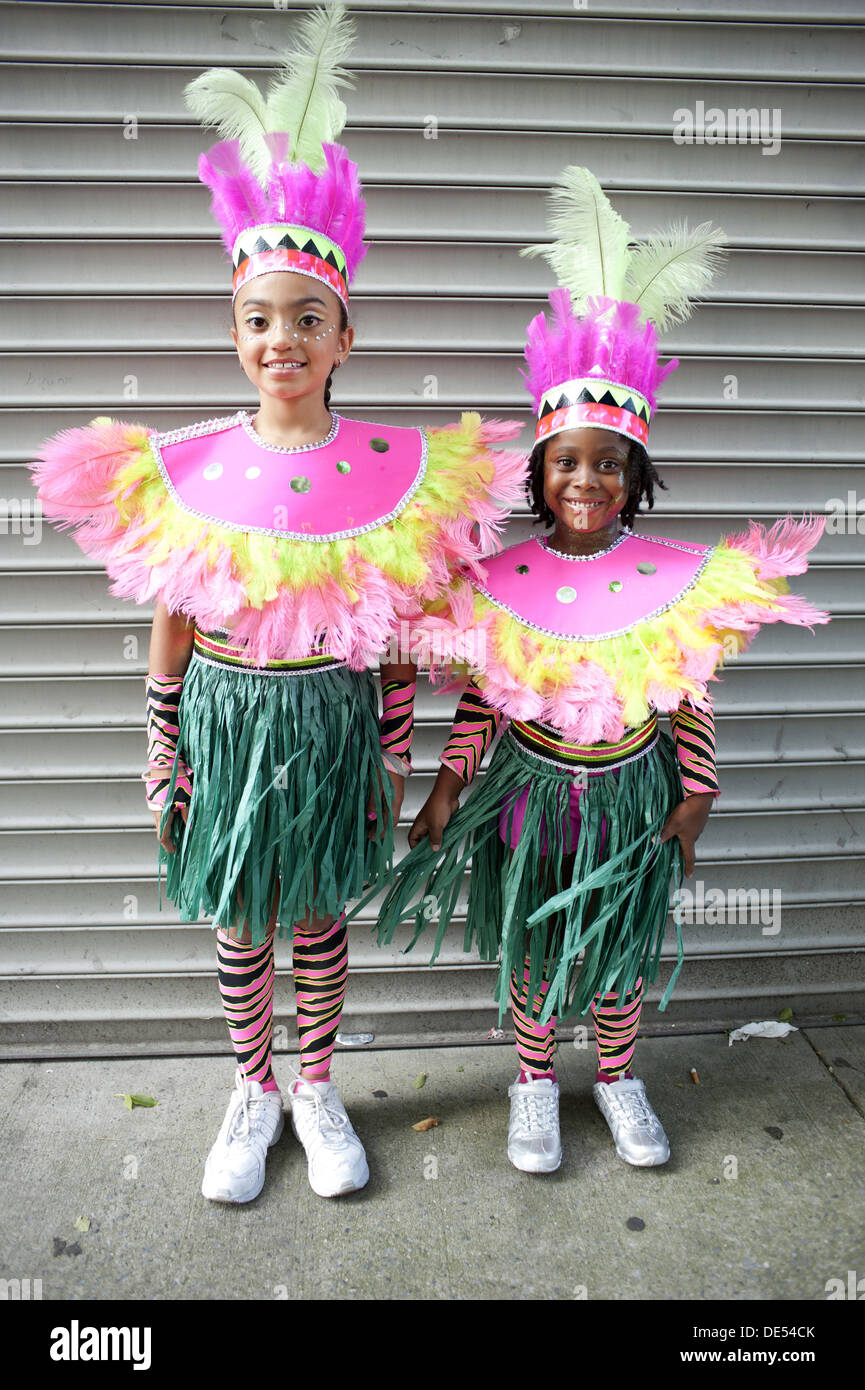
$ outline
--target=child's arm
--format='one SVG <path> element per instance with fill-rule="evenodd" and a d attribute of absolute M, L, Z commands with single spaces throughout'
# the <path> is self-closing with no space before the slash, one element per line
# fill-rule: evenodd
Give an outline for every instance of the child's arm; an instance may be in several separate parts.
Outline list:
<path fill-rule="evenodd" d="M 170 674 L 181 680 L 189 665 L 193 649 L 194 625 L 182 615 L 170 613 L 161 601 L 157 601 L 151 631 L 148 670 L 150 674 L 161 675 Z"/>
<path fill-rule="evenodd" d="M 382 690 L 382 713 L 380 723 L 380 743 L 384 762 L 390 772 L 405 777 L 412 772 L 411 749 L 414 727 L 414 705 L 418 672 L 412 662 L 398 663 L 382 663 L 380 667 Z"/>
<path fill-rule="evenodd" d="M 715 729 L 712 709 L 698 710 L 684 701 L 670 715 L 670 722 L 686 799 L 695 794 L 710 793 L 714 796 L 719 794 L 715 756 Z"/>
<path fill-rule="evenodd" d="M 715 796 L 719 794 L 715 756 L 714 719 L 712 709 L 698 710 L 684 700 L 669 716 L 676 749 L 685 798 L 674 810 L 663 827 L 660 837 L 662 843 L 675 835 L 679 838 L 687 877 L 693 873 L 695 864 L 695 845 L 707 822 Z"/>
<path fill-rule="evenodd" d="M 393 783 L 393 797 L 391 808 L 393 827 L 397 825 L 402 805 L 406 778 L 412 772 L 411 749 L 414 727 L 414 704 L 416 691 L 417 671 L 413 663 L 409 661 L 400 663 L 380 663 L 382 693 L 382 712 L 380 720 L 380 743 L 383 761 Z M 376 819 L 374 798 L 371 794 L 368 806 L 368 818 L 372 823 Z M 370 839 L 381 832 L 371 823 L 369 830 Z"/>
<path fill-rule="evenodd" d="M 459 806 L 459 794 L 473 778 L 502 721 L 503 715 L 485 702 L 479 689 L 472 680 L 463 693 L 455 714 L 450 736 L 440 759 L 441 764 L 433 790 L 409 832 L 409 844 L 412 849 L 428 834 L 431 849 L 440 850 L 442 833 Z"/>
<path fill-rule="evenodd" d="M 146 787 L 148 807 L 153 811 L 156 826 L 159 830 L 175 757 L 179 732 L 178 713 L 183 680 L 192 655 L 194 628 L 183 616 L 170 613 L 161 602 L 157 602 L 151 634 L 146 692 L 146 719 L 148 750 L 148 765 L 143 777 Z M 191 774 L 184 764 L 178 764 L 174 800 L 185 821 L 190 798 Z M 173 852 L 169 815 L 161 836 L 161 842 L 168 852 Z"/>

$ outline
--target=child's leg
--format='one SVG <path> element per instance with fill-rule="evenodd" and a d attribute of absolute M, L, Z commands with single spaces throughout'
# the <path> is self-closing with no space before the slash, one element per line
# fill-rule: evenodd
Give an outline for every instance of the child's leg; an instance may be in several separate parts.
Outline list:
<path fill-rule="evenodd" d="M 274 969 L 273 938 L 277 921 L 279 883 L 275 887 L 265 943 L 252 945 L 249 923 L 229 929 L 216 928 L 218 982 L 226 1020 L 239 1068 L 247 1080 L 257 1081 L 265 1092 L 279 1090 L 272 1071 L 272 1036 Z"/>
<path fill-rule="evenodd" d="M 213 1201 L 244 1203 L 255 1199 L 264 1184 L 267 1151 L 279 1138 L 283 1128 L 282 1100 L 271 1067 L 274 968 L 273 943 L 278 896 L 275 896 L 265 942 L 252 946 L 248 924 L 227 931 L 217 928 L 217 958 L 219 986 L 229 1030 L 238 1065 L 237 1084 L 228 1105 L 223 1124 L 206 1161 L 201 1190 L 204 1196 Z"/>
<path fill-rule="evenodd" d="M 614 993 L 596 997 L 591 1010 L 595 1022 L 599 1064 L 597 1080 L 593 1087 L 593 1096 L 613 1135 L 618 1156 L 635 1166 L 655 1166 L 668 1162 L 670 1149 L 666 1134 L 646 1096 L 644 1082 L 633 1077 L 630 1068 L 639 1022 L 642 999 L 642 981 L 638 980 L 633 990 L 621 997 Z"/>
<path fill-rule="evenodd" d="M 528 999 L 529 961 L 527 956 L 520 981 L 518 971 L 514 971 L 510 984 L 511 1007 L 514 1024 L 516 1047 L 521 1067 L 519 1081 L 523 1083 L 536 1079 L 548 1079 L 556 1082 L 553 1060 L 555 1049 L 555 1018 L 542 1025 L 537 1022 L 550 982 L 542 980 L 539 992 L 529 1006 Z"/>
<path fill-rule="evenodd" d="M 269 935 L 264 943 L 255 946 L 234 940 L 217 930 L 217 961 L 219 988 L 231 1040 L 239 1067 L 246 1079 L 259 1082 L 264 1091 L 278 1091 L 272 1070 L 272 1037 L 274 966 L 273 933 Z"/>
<path fill-rule="evenodd" d="M 297 1023 L 300 1045 L 302 1076 L 313 1082 L 330 1080 L 330 1063 L 341 1018 L 346 989 L 348 966 L 347 928 L 342 916 L 324 927 L 313 920 L 296 924 L 294 929 L 293 962 L 297 1004 Z"/>
<path fill-rule="evenodd" d="M 642 980 L 638 979 L 634 989 L 621 998 L 615 992 L 602 996 L 598 995 L 590 1008 L 595 1025 L 598 1058 L 597 1082 L 613 1083 L 631 1077 L 631 1065 L 639 1024 L 643 995 Z"/>
<path fill-rule="evenodd" d="M 562 1155 L 558 1113 L 559 1093 L 553 1062 L 555 1046 L 555 1018 L 542 1025 L 537 1022 L 549 984 L 543 979 L 537 996 L 528 1001 L 529 961 L 527 957 L 522 969 L 514 971 L 510 981 L 511 1002 L 520 1067 L 519 1079 L 509 1088 L 510 1116 L 507 1151 L 510 1162 L 521 1171 L 536 1173 L 553 1172 L 560 1166 Z"/>
<path fill-rule="evenodd" d="M 312 919 L 295 925 L 293 958 L 297 1004 L 297 1019 L 301 1056 L 301 1078 L 295 1083 L 291 1098 L 293 1127 L 307 1154 L 309 1180 L 314 1192 L 323 1197 L 336 1196 L 362 1188 L 370 1178 L 362 1144 L 353 1129 L 334 1084 L 330 1080 L 330 1064 L 345 998 L 348 962 L 347 930 L 343 914 L 333 922 Z"/>

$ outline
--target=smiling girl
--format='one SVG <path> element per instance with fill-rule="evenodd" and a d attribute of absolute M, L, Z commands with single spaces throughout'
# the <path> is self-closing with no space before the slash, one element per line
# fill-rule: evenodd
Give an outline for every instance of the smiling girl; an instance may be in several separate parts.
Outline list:
<path fill-rule="evenodd" d="M 117 594 L 155 604 L 147 687 L 148 766 L 144 775 L 167 872 L 167 891 L 186 921 L 213 918 L 220 992 L 237 1064 L 235 1091 L 205 1166 L 202 1193 L 213 1201 L 247 1203 L 263 1188 L 266 1154 L 283 1130 L 283 1102 L 272 1066 L 274 933 L 291 938 L 301 1056 L 289 1096 L 293 1127 L 307 1154 L 309 1183 L 321 1197 L 355 1191 L 369 1180 L 366 1157 L 329 1073 L 345 996 L 348 952 L 344 907 L 388 866 L 410 753 L 415 670 L 409 661 L 382 666 L 383 711 L 380 723 L 372 672 L 395 630 L 442 590 L 457 562 L 477 568 L 519 488 L 525 460 L 488 449 L 519 428 L 466 415 L 461 424 L 429 432 L 344 419 L 330 409 L 331 376 L 349 357 L 348 284 L 363 254 L 364 208 L 355 166 L 334 139 L 347 114 L 335 90 L 348 79 L 339 65 L 352 35 L 341 5 L 303 21 L 298 52 L 288 55 L 266 99 L 240 74 L 213 69 L 191 84 L 186 99 L 202 121 L 229 135 L 198 162 L 233 264 L 233 337 L 242 369 L 258 393 L 259 409 L 163 433 L 105 420 L 50 440 L 35 473 L 45 514 L 77 528 L 77 541 L 105 564 Z"/>
<path fill-rule="evenodd" d="M 644 988 L 657 977 L 672 880 L 693 872 L 697 842 L 717 793 L 712 708 L 706 685 L 724 656 L 742 649 L 761 622 L 823 623 L 828 617 L 788 594 L 783 575 L 801 573 L 823 526 L 782 523 L 766 536 L 758 526 L 715 547 L 633 534 L 641 501 L 652 507 L 659 478 L 645 450 L 657 389 L 678 363 L 659 364 L 656 328 L 687 318 L 692 298 L 709 284 L 721 237 L 707 226 L 671 233 L 637 249 L 589 170 L 568 169 L 554 197 L 556 244 L 543 250 L 566 285 L 550 294 L 551 319 L 541 314 L 529 324 L 525 374 L 538 415 L 527 490 L 535 522 L 553 529 L 487 561 L 485 579 L 466 577 L 418 626 L 429 649 L 484 654 L 459 706 L 433 790 L 409 833 L 413 852 L 400 867 L 380 914 L 380 941 L 389 941 L 400 918 L 414 914 L 417 938 L 437 909 L 436 957 L 455 908 L 466 863 L 471 856 L 466 938 L 487 959 L 501 958 L 496 994 L 501 1014 L 511 1003 L 520 1073 L 512 1087 L 508 1158 L 523 1172 L 551 1172 L 562 1162 L 554 1052 L 556 1016 L 592 1011 L 599 1062 L 593 1093 L 623 1160 L 640 1167 L 662 1164 L 670 1157 L 667 1137 L 632 1066 Z M 458 800 L 498 729 L 504 731 L 484 780 L 460 810 Z M 665 1008 L 682 961 L 681 933 L 677 925 L 679 957 L 659 1007 Z M 669 713 L 673 739 L 659 729 L 659 710 Z"/>

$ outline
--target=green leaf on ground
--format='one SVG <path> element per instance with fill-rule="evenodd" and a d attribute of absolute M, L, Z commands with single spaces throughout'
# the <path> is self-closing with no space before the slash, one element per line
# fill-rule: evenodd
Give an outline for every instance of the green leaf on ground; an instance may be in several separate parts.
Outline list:
<path fill-rule="evenodd" d="M 793 1012 L 791 1007 L 786 1007 L 781 1010 L 777 1016 L 778 1022 L 791 1022 L 793 1017 Z"/>
<path fill-rule="evenodd" d="M 427 1079 L 427 1073 L 422 1073 L 417 1076 L 414 1082 L 415 1089 L 421 1089 L 424 1085 Z"/>
<path fill-rule="evenodd" d="M 90 1218 L 81 1215 L 74 1223 L 75 1229 L 82 1232 L 89 1232 L 91 1224 Z"/>
<path fill-rule="evenodd" d="M 841 1022 L 846 1021 L 847 1015 L 842 1013 L 834 1014 L 832 1016 L 833 1021 Z"/>
<path fill-rule="evenodd" d="M 131 1110 L 135 1107 L 149 1108 L 158 1105 L 158 1101 L 152 1097 L 138 1094 L 119 1093 L 114 1094 L 122 1098 L 127 1108 Z"/>

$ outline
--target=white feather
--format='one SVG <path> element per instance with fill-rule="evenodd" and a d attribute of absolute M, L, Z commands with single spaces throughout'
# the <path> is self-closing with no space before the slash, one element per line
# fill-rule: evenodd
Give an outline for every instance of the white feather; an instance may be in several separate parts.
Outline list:
<path fill-rule="evenodd" d="M 221 138 L 239 140 L 243 157 L 258 176 L 263 175 L 270 159 L 262 138 L 267 126 L 266 102 L 257 85 L 233 69 L 209 69 L 186 86 L 184 94 L 187 107 L 204 127 L 215 126 Z"/>
<path fill-rule="evenodd" d="M 575 311 L 579 312 L 589 295 L 605 295 L 615 299 L 622 299 L 629 258 L 630 229 L 621 216 L 614 211 L 596 178 L 588 169 L 572 166 L 565 169 L 551 192 L 548 226 L 556 241 L 551 245 L 532 245 L 520 253 L 527 256 L 544 255 L 555 272 L 559 283 L 570 290 Z"/>
<path fill-rule="evenodd" d="M 282 71 L 273 80 L 268 90 L 267 115 L 270 130 L 290 132 L 293 161 L 306 163 L 315 170 L 323 164 L 321 145 L 336 139 L 343 130 L 347 116 L 346 108 L 338 94 L 339 88 L 352 85 L 351 75 L 341 64 L 350 52 L 355 36 L 354 26 L 342 3 L 334 3 L 305 17 L 298 29 L 296 45 L 282 60 Z"/>
<path fill-rule="evenodd" d="M 321 143 L 335 140 L 344 128 L 347 112 L 337 90 L 352 83 L 351 75 L 340 65 L 350 51 L 356 33 L 341 1 L 307 14 L 297 27 L 296 44 L 280 57 L 280 72 L 273 78 L 265 99 L 256 84 L 232 69 L 210 69 L 185 87 L 186 105 L 204 126 L 216 126 L 221 138 L 238 138 L 243 158 L 261 181 L 272 160 L 263 137 L 270 132 L 288 132 L 290 140 L 292 162 L 305 162 L 316 172 L 324 164 Z"/>
<path fill-rule="evenodd" d="M 625 297 L 641 307 L 645 315 L 661 333 L 676 323 L 684 322 L 692 313 L 694 301 L 703 295 L 723 263 L 726 236 L 706 221 L 690 231 L 686 223 L 672 227 L 641 244 L 633 251 L 625 287 Z"/>

